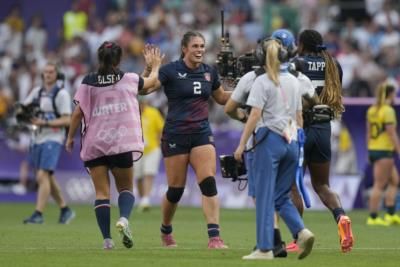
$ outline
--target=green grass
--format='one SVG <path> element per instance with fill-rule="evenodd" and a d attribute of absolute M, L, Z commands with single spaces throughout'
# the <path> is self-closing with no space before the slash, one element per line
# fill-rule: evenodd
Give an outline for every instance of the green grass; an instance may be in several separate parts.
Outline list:
<path fill-rule="evenodd" d="M 112 251 L 102 251 L 102 239 L 96 223 L 92 206 L 73 206 L 77 213 L 77 218 L 69 225 L 57 225 L 58 210 L 53 204 L 48 207 L 45 216 L 45 225 L 23 225 L 21 220 L 32 212 L 33 204 L 17 204 L 1 203 L 0 208 L 0 266 L 8 267 L 17 266 L 83 266 L 87 267 L 114 266 L 161 266 L 165 267 L 176 266 L 194 267 L 223 266 L 294 266 L 298 267 L 305 266 L 373 266 L 396 267 L 400 266 L 400 226 L 374 228 L 365 226 L 366 211 L 358 211 L 350 213 L 353 223 L 353 230 L 356 236 L 355 247 L 350 254 L 342 254 L 339 250 L 337 228 L 330 213 L 305 211 L 305 224 L 316 234 L 316 242 L 311 255 L 300 262 L 293 253 L 286 259 L 278 259 L 271 261 L 242 261 L 241 257 L 249 253 L 255 244 L 254 210 L 221 210 L 222 237 L 229 246 L 228 250 L 211 251 L 207 249 L 206 227 L 201 210 L 196 208 L 179 208 L 174 223 L 174 233 L 179 247 L 175 249 L 165 249 L 160 246 L 159 230 L 160 222 L 160 211 L 157 207 L 146 213 L 140 213 L 134 210 L 132 224 L 135 242 L 134 249 L 124 249 L 114 228 L 112 233 L 117 247 Z M 280 223 L 286 242 L 291 239 L 283 222 Z M 112 212 L 113 218 L 112 227 L 117 218 L 117 208 L 113 206 Z"/>

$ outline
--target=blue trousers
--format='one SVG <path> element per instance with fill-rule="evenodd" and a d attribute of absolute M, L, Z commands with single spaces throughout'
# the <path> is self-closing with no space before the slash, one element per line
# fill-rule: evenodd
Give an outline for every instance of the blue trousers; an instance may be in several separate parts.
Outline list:
<path fill-rule="evenodd" d="M 276 210 L 285 222 L 293 236 L 304 228 L 304 223 L 296 208 L 292 202 L 289 195 L 291 187 L 295 180 L 296 169 L 298 157 L 298 146 L 296 142 L 287 143 L 282 136 L 265 127 L 258 130 L 256 136 L 258 141 L 269 131 L 268 137 L 255 148 L 253 163 L 255 182 L 256 210 L 256 224 L 257 248 L 263 250 L 271 250 L 274 246 L 274 211 Z"/>

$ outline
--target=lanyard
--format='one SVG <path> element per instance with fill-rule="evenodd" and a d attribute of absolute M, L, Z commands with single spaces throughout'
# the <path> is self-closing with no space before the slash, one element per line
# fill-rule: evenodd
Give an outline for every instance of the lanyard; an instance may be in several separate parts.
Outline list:
<path fill-rule="evenodd" d="M 285 92 L 279 84 L 278 90 L 279 89 L 281 95 L 286 109 L 288 112 L 289 108 L 288 98 Z"/>
<path fill-rule="evenodd" d="M 306 136 L 305 138 L 304 130 L 300 128 L 299 130 L 298 128 L 298 137 L 299 153 L 298 166 L 296 172 L 296 184 L 298 189 L 301 194 L 304 201 L 306 207 L 309 208 L 311 207 L 311 204 L 309 196 L 307 191 L 304 185 L 303 172 L 304 152 L 304 147 Z"/>

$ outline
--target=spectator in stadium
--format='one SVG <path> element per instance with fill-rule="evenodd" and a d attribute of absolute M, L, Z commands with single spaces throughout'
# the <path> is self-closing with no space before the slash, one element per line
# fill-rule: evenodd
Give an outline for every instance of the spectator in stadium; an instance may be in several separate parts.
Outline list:
<path fill-rule="evenodd" d="M 32 119 L 32 124 L 38 127 L 32 141 L 33 145 L 30 150 L 30 157 L 32 165 L 36 172 L 36 180 L 38 184 L 38 192 L 35 210 L 32 215 L 24 220 L 24 224 L 39 224 L 43 223 L 43 212 L 51 194 L 61 209 L 59 223 L 63 224 L 67 224 L 75 217 L 75 213 L 68 207 L 61 192 L 60 187 L 54 176 L 54 173 L 57 166 L 65 136 L 65 127 L 70 124 L 71 108 L 70 103 L 71 101 L 69 93 L 64 89 L 57 85 L 58 70 L 56 64 L 49 62 L 45 65 L 42 77 L 44 86 L 35 88 L 31 92 L 23 102 L 24 105 L 35 103 L 39 105 L 41 113 L 40 117 Z"/>
<path fill-rule="evenodd" d="M 73 0 L 71 5 L 71 9 L 65 12 L 63 16 L 63 36 L 66 41 L 69 41 L 73 39 L 73 37 L 83 34 L 87 29 L 88 21 L 88 17 L 86 13 L 81 10 L 80 9 L 80 5 L 78 0 Z"/>
<path fill-rule="evenodd" d="M 331 211 L 338 226 L 342 252 L 348 252 L 352 249 L 353 243 L 353 237 L 350 218 L 346 215 L 343 209 L 338 195 L 329 188 L 329 178 L 331 154 L 331 127 L 330 120 L 322 121 L 312 121 L 310 116 L 304 116 L 304 128 L 306 136 L 306 142 L 304 148 L 304 162 L 310 173 L 312 185 L 321 200 L 327 208 Z M 326 51 L 321 34 L 314 30 L 304 30 L 300 35 L 298 49 L 299 57 L 295 58 L 294 62 L 296 69 L 310 78 L 315 87 L 316 94 L 303 103 L 303 114 L 312 112 L 312 107 L 316 104 L 323 104 L 329 106 L 326 111 L 332 113 L 333 117 L 338 118 L 344 110 L 341 93 L 341 83 L 342 71 L 339 63 L 330 56 Z M 295 243 L 291 243 L 287 250 L 297 250 Z M 296 198 L 293 194 L 291 198 Z M 302 209 L 298 211 L 302 214 Z"/>
<path fill-rule="evenodd" d="M 263 66 L 265 73 L 256 78 L 250 91 L 247 101 L 247 105 L 251 106 L 251 111 L 243 132 L 238 146 L 234 153 L 235 159 L 241 162 L 246 143 L 254 130 L 255 132 L 254 140 L 258 140 L 254 149 L 254 155 L 252 167 L 255 181 L 256 216 L 257 238 L 257 249 L 250 254 L 242 258 L 246 260 L 267 259 L 273 259 L 274 215 L 274 210 L 278 211 L 288 227 L 293 236 L 298 238 L 299 252 L 298 258 L 303 259 L 311 252 L 315 236 L 305 227 L 302 219 L 290 199 L 289 194 L 291 186 L 294 182 L 298 157 L 297 132 L 297 125 L 302 125 L 301 111 L 302 107 L 301 102 L 300 85 L 296 77 L 288 73 L 279 75 L 281 64 L 287 56 L 287 52 L 279 41 L 272 39 L 267 39 L 261 42 L 264 56 Z"/>
<path fill-rule="evenodd" d="M 374 225 L 387 226 L 393 224 L 400 224 L 400 216 L 395 213 L 396 199 L 399 181 L 398 171 L 394 163 L 394 157 L 396 153 L 400 156 L 400 144 L 398 135 L 396 131 L 397 120 L 395 111 L 393 106 L 395 95 L 395 87 L 387 83 L 381 83 L 377 89 L 376 103 L 369 108 L 367 112 L 367 139 L 369 159 L 373 167 L 373 186 L 369 198 L 369 208 L 370 214 L 367 220 L 367 225 Z M 377 216 L 383 193 L 386 187 L 385 203 L 387 211 L 383 219 Z"/>
<path fill-rule="evenodd" d="M 168 99 L 168 112 L 163 132 L 161 144 L 167 177 L 168 189 L 162 203 L 162 218 L 161 233 L 162 245 L 168 247 L 176 247 L 177 245 L 172 234 L 172 221 L 179 201 L 183 195 L 187 176 L 187 170 L 189 165 L 193 168 L 202 194 L 202 205 L 207 224 L 209 240 L 208 248 L 213 249 L 228 248 L 220 237 L 219 220 L 219 203 L 215 178 L 216 166 L 216 154 L 213 137 L 208 118 L 208 101 L 211 96 L 219 104 L 224 105 L 231 94 L 223 90 L 218 77 L 217 71 L 209 65 L 203 63 L 205 52 L 205 40 L 201 32 L 187 31 L 181 41 L 181 59 L 165 64 L 160 70 L 159 79 L 155 87 L 145 93 L 149 93 L 159 88 L 163 85 L 165 93 Z"/>
<path fill-rule="evenodd" d="M 123 245 L 128 248 L 133 247 L 133 241 L 128 221 L 135 201 L 133 193 L 133 162 L 139 159 L 142 155 L 144 146 L 141 127 L 139 106 L 137 98 L 138 92 L 154 85 L 157 77 L 162 58 L 157 48 L 153 48 L 150 52 L 151 63 L 153 68 L 148 78 L 141 78 L 137 73 L 124 73 L 118 68 L 122 54 L 122 49 L 118 44 L 106 41 L 98 49 L 99 68 L 97 72 L 88 74 L 83 80 L 75 95 L 74 100 L 76 106 L 73 112 L 65 149 L 71 152 L 74 142 L 74 136 L 82 120 L 82 145 L 80 155 L 92 178 L 96 193 L 96 198 L 94 206 L 97 221 L 104 240 L 103 249 L 113 249 L 114 245 L 110 232 L 110 184 L 109 169 L 114 176 L 117 189 L 119 193 L 118 202 L 120 217 L 115 226 L 121 235 Z"/>
<path fill-rule="evenodd" d="M 134 163 L 134 174 L 137 179 L 138 191 L 140 198 L 139 209 L 142 211 L 147 211 L 150 207 L 150 197 L 153 184 L 154 176 L 158 173 L 161 157 L 160 141 L 164 123 L 164 119 L 159 110 L 149 105 L 147 99 L 144 97 L 140 97 L 139 101 L 144 140 L 144 149 L 143 156 L 138 161 Z"/>

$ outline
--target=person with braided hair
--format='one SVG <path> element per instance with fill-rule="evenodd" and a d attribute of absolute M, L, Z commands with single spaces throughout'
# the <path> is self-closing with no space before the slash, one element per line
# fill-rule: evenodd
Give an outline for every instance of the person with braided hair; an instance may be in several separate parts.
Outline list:
<path fill-rule="evenodd" d="M 397 122 L 395 110 L 392 106 L 395 96 L 395 87 L 387 83 L 383 83 L 378 86 L 377 91 L 376 103 L 370 107 L 367 112 L 367 139 L 369 159 L 373 167 L 373 185 L 369 199 L 369 208 L 370 214 L 367 220 L 367 225 L 388 226 L 392 224 L 400 224 L 400 217 L 395 212 L 395 203 L 399 181 L 398 173 L 394 161 L 395 152 L 400 156 L 400 143 L 399 138 L 396 132 L 396 126 Z M 387 185 L 385 203 L 387 210 L 384 219 L 378 217 L 378 211 L 382 195 Z"/>
<path fill-rule="evenodd" d="M 309 97 L 303 98 L 309 101 L 303 101 L 304 129 L 306 136 L 306 141 L 304 147 L 304 166 L 308 168 L 310 173 L 312 185 L 316 193 L 327 208 L 331 211 L 338 226 L 340 244 L 342 252 L 347 252 L 351 251 L 354 241 L 351 227 L 351 221 L 343 209 L 338 195 L 329 188 L 329 180 L 331 153 L 331 130 L 330 119 L 335 118 L 339 118 L 344 111 L 344 107 L 342 103 L 341 88 L 342 70 L 340 64 L 326 51 L 321 34 L 314 30 L 307 29 L 299 34 L 298 51 L 299 56 L 293 60 L 296 70 L 309 77 L 315 88 L 315 94 Z M 326 120 L 316 119 L 314 105 L 331 115 Z M 302 214 L 302 208 L 298 211 Z M 295 198 L 294 193 L 291 198 Z"/>

